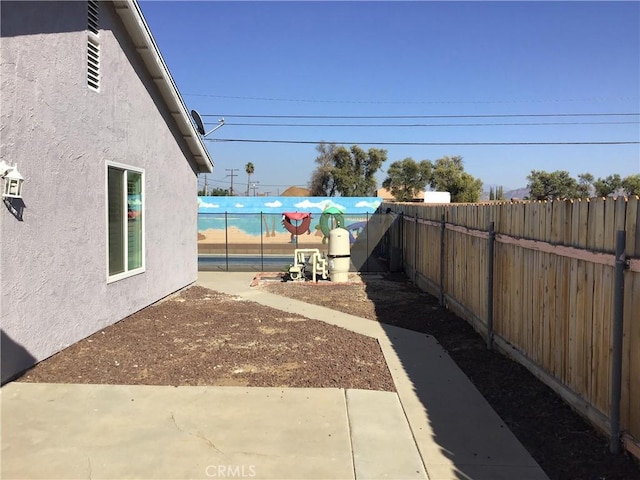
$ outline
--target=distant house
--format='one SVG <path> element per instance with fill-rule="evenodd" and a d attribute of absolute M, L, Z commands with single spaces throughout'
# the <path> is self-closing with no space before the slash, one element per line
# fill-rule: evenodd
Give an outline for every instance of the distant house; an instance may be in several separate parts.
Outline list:
<path fill-rule="evenodd" d="M 380 197 L 385 201 L 396 201 L 395 197 L 389 189 L 381 188 L 376 191 L 376 197 Z M 425 192 L 420 190 L 412 200 L 414 202 L 422 202 L 424 199 Z"/>
<path fill-rule="evenodd" d="M 1 2 L 1 161 L 16 166 L 23 178 L 22 198 L 4 197 L 0 217 L 0 309 L 2 336 L 2 382 L 79 340 L 194 282 L 197 277 L 197 172 L 212 172 L 213 164 L 135 1 L 90 2 Z"/>

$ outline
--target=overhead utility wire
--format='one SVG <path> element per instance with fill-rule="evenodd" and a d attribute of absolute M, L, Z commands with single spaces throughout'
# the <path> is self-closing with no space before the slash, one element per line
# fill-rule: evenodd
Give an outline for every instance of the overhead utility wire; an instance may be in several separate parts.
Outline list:
<path fill-rule="evenodd" d="M 529 145 L 629 145 L 640 144 L 640 141 L 595 141 L 557 142 L 355 142 L 333 141 L 329 142 L 325 141 L 324 143 L 367 145 L 395 145 L 418 146 L 506 146 Z M 216 142 L 261 143 L 300 144 L 319 144 L 324 142 L 322 141 L 274 140 L 254 139 L 215 139 L 205 138 L 204 140 Z"/>
<path fill-rule="evenodd" d="M 313 103 L 359 104 L 502 104 L 525 103 L 550 103 L 595 101 L 614 100 L 636 100 L 638 97 L 597 97 L 570 99 L 552 99 L 530 100 L 502 100 L 450 101 L 444 100 L 422 101 L 380 101 L 372 100 L 368 101 L 364 100 L 329 100 L 307 99 L 291 99 L 268 97 L 238 96 L 205 94 L 186 93 L 185 96 L 204 97 L 232 99 L 247 100 L 256 100 L 286 102 Z"/>
<path fill-rule="evenodd" d="M 330 115 L 263 115 L 241 114 L 202 114 L 201 117 L 251 118 L 261 118 L 314 119 L 410 119 L 414 118 L 418 119 L 439 118 L 510 118 L 533 117 L 582 117 L 615 116 L 640 116 L 640 112 L 634 113 L 626 113 L 569 113 L 547 114 L 493 114 L 471 115 L 382 115 L 360 116 Z"/>
<path fill-rule="evenodd" d="M 639 124 L 639 121 L 621 122 L 534 122 L 522 123 L 518 122 L 508 123 L 486 123 L 426 124 L 318 124 L 272 123 L 240 123 L 226 122 L 225 125 L 230 126 L 244 126 L 267 127 L 403 127 L 469 127 L 492 126 L 547 126 L 570 125 L 611 125 L 634 124 Z"/>

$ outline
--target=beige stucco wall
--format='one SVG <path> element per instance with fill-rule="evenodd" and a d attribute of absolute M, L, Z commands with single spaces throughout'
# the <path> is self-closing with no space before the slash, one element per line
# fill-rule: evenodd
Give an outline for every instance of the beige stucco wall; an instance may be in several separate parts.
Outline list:
<path fill-rule="evenodd" d="M 1 156 L 7 163 L 17 163 L 24 178 L 22 219 L 16 218 L 4 205 L 0 205 L 0 317 L 2 332 L 2 380 L 114 322 L 195 281 L 197 274 L 197 178 L 185 154 L 187 150 L 142 63 L 110 2 L 101 3 L 100 21 L 101 79 L 100 93 L 87 87 L 87 2 L 2 2 L 0 16 Z M 145 169 L 146 273 L 107 284 L 106 161 L 113 161 Z"/>

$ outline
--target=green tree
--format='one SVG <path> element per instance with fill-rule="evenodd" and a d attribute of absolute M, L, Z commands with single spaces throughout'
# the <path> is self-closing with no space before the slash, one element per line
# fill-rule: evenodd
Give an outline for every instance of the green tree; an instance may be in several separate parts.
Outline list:
<path fill-rule="evenodd" d="M 245 173 L 246 171 L 248 177 L 247 184 L 246 196 L 249 196 L 250 185 L 250 181 L 251 177 L 254 173 L 255 169 L 254 165 L 252 162 L 248 162 L 245 166 Z"/>
<path fill-rule="evenodd" d="M 635 174 L 625 177 L 621 182 L 621 186 L 624 190 L 626 195 L 640 195 L 640 174 Z"/>
<path fill-rule="evenodd" d="M 424 160 L 417 162 L 410 158 L 405 158 L 404 160 L 393 162 L 390 166 L 387 172 L 387 177 L 383 182 L 382 186 L 390 191 L 397 201 L 412 201 L 416 196 L 417 192 L 424 190 L 431 177 L 432 164 L 428 160 Z"/>
<path fill-rule="evenodd" d="M 365 152 L 361 147 L 354 145 L 349 149 L 343 146 L 328 145 L 324 142 L 315 147 L 320 154 L 315 160 L 319 165 L 312 175 L 310 183 L 310 188 L 312 195 L 323 195 L 332 196 L 337 193 L 345 197 L 364 196 L 374 196 L 377 184 L 375 175 L 386 158 L 386 150 L 372 148 Z"/>
<path fill-rule="evenodd" d="M 495 199 L 498 200 L 505 200 L 503 186 L 500 186 L 496 188 Z"/>
<path fill-rule="evenodd" d="M 605 197 L 614 194 L 618 189 L 622 187 L 622 182 L 621 178 L 619 174 L 608 175 L 606 178 L 599 178 L 592 183 L 594 187 L 596 196 L 601 197 Z"/>
<path fill-rule="evenodd" d="M 576 190 L 576 194 L 578 198 L 589 198 L 591 195 L 592 186 L 594 181 L 593 175 L 589 173 L 583 173 L 578 175 L 578 182 Z"/>
<path fill-rule="evenodd" d="M 315 160 L 317 167 L 313 173 L 309 184 L 310 196 L 334 196 L 336 191 L 332 173 L 333 171 L 333 157 L 337 148 L 337 144 L 322 142 L 316 146 L 316 151 L 318 151 L 318 155 Z"/>
<path fill-rule="evenodd" d="M 387 150 L 381 149 L 371 148 L 366 152 L 357 145 L 353 145 L 349 151 L 343 146 L 337 148 L 333 156 L 334 169 L 333 170 L 333 178 L 337 192 L 346 197 L 370 196 L 375 195 L 375 191 L 377 184 L 375 175 L 387 158 Z"/>
<path fill-rule="evenodd" d="M 450 193 L 452 202 L 479 202 L 482 190 L 482 181 L 475 178 L 464 170 L 462 156 L 446 156 L 437 160 L 433 165 L 432 174 L 430 182 L 431 187 L 439 191 L 446 191 Z"/>
<path fill-rule="evenodd" d="M 490 186 L 489 199 L 491 201 L 495 200 L 495 194 L 492 186 L 491 188 Z"/>
<path fill-rule="evenodd" d="M 557 171 L 551 172 L 532 170 L 531 173 L 527 178 L 529 182 L 527 186 L 529 190 L 529 198 L 536 200 L 546 200 L 576 198 L 577 190 L 578 185 L 576 180 L 570 176 L 567 171 Z"/>

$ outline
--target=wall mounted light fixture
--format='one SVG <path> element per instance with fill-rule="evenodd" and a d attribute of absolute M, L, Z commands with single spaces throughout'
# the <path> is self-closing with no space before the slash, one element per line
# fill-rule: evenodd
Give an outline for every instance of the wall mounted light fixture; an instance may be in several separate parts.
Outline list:
<path fill-rule="evenodd" d="M 24 179 L 17 169 L 17 165 L 11 166 L 4 161 L 0 161 L 0 177 L 3 181 L 2 190 L 2 198 L 22 198 L 22 187 Z"/>

